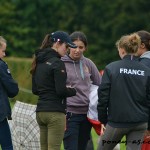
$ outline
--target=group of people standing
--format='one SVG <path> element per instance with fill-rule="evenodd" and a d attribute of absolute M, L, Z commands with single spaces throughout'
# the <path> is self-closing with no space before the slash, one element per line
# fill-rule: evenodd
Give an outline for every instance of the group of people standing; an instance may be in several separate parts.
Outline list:
<path fill-rule="evenodd" d="M 32 79 L 33 83 L 32 89 L 33 93 L 39 95 L 36 112 L 37 116 L 37 121 L 40 128 L 40 132 L 41 150 L 59 150 L 63 140 L 64 149 L 69 150 L 85 150 L 88 142 L 90 138 L 92 125 L 90 123 L 87 118 L 87 114 L 89 102 L 89 96 L 90 88 L 91 84 L 100 85 L 101 77 L 99 72 L 96 66 L 90 59 L 86 58 L 83 54 L 87 49 L 88 44 L 87 39 L 84 33 L 78 31 L 74 32 L 69 36 L 66 32 L 62 31 L 57 31 L 47 35 L 44 40 L 40 49 L 36 51 L 35 56 L 32 67 Z"/>
<path fill-rule="evenodd" d="M 98 150 L 112 150 L 118 142 L 121 142 L 121 139 L 125 136 L 126 140 L 122 142 L 126 143 L 127 150 L 141 150 L 141 146 L 147 143 L 143 141 L 150 137 L 150 118 L 149 120 L 150 114 L 150 61 L 149 57 L 150 43 L 150 33 L 143 31 L 137 31 L 139 32 L 123 36 L 116 42 L 116 46 L 118 50 L 121 60 L 117 61 L 111 63 L 106 66 L 104 72 L 101 85 L 99 86 L 98 93 L 99 98 L 98 101 L 98 116 L 101 123 L 105 125 L 106 128 L 102 137 L 99 143 Z M 145 132 L 147 134 L 144 139 Z M 150 138 L 149 141 L 147 144 L 150 144 Z M 150 149 L 150 145 L 149 148 L 145 150 Z"/>
<path fill-rule="evenodd" d="M 35 51 L 35 55 L 32 63 L 32 67 L 30 72 L 32 75 L 32 90 L 33 94 L 37 95 L 38 99 L 36 111 L 36 119 L 40 129 L 40 140 L 41 150 L 59 150 L 63 141 L 64 150 L 86 150 L 89 141 L 91 137 L 91 132 L 92 124 L 87 120 L 87 115 L 89 104 L 89 97 L 91 84 L 99 86 L 98 91 L 98 104 L 97 108 L 99 121 L 102 123 L 101 130 L 103 130 L 98 146 L 97 150 L 112 150 L 125 135 L 126 137 L 127 150 L 140 150 L 144 136 L 145 131 L 150 129 L 150 66 L 150 33 L 146 31 L 140 31 L 127 35 L 122 36 L 116 43 L 116 44 L 121 60 L 110 63 L 105 67 L 103 76 L 102 78 L 95 64 L 89 59 L 84 56 L 84 52 L 88 49 L 88 42 L 85 34 L 79 30 L 69 34 L 63 31 L 57 31 L 46 35 L 39 49 Z M 0 109 L 0 142 L 3 150 L 13 150 L 9 128 L 7 121 L 10 115 L 10 107 L 7 97 L 7 102 L 3 102 L 5 99 L 0 103 L 0 108 L 7 107 L 4 110 Z M 18 91 L 17 83 L 13 80 L 4 62 L 0 60 L 0 87 L 2 86 L 4 90 L 5 96 L 12 97 L 16 95 Z M 4 131 L 1 127 L 4 123 L 7 124 L 8 137 L 11 141 L 6 144 L 4 137 L 1 136 Z M 0 59 L 1 57 L 1 53 L 4 53 L 6 48 L 1 46 L 2 44 L 4 46 L 6 42 L 0 38 Z M 3 83 L 4 78 L 2 73 L 8 76 L 8 84 Z M 7 85 L 13 87 L 13 89 L 7 89 Z M 146 135 L 150 135 L 148 131 Z M 4 65 L 5 70 L 2 69 Z"/>
<path fill-rule="evenodd" d="M 127 150 L 133 149 L 132 150 L 141 148 L 142 142 L 140 144 L 136 144 L 132 141 L 142 141 L 145 132 L 149 127 L 148 121 L 149 117 L 150 99 L 150 69 L 145 65 L 149 63 L 148 56 L 148 52 L 150 44 L 150 40 L 149 33 L 145 31 L 141 31 L 128 35 L 123 36 L 115 43 L 118 50 L 121 60 L 108 64 L 104 70 L 104 74 L 101 81 L 101 76 L 96 66 L 90 59 L 86 58 L 83 54 L 87 49 L 87 39 L 84 33 L 79 31 L 73 32 L 70 36 L 65 32 L 61 31 L 57 31 L 46 36 L 40 49 L 36 51 L 33 63 L 32 75 L 33 79 L 33 93 L 38 95 L 39 99 L 37 105 L 37 121 L 39 125 L 41 134 L 41 146 L 42 150 L 51 149 L 59 150 L 63 140 L 64 150 L 86 150 L 88 142 L 90 138 L 92 125 L 90 123 L 87 119 L 87 114 L 89 103 L 90 84 L 98 85 L 98 112 L 99 120 L 102 124 L 102 128 L 104 131 L 99 142 L 98 149 L 101 150 L 112 150 L 124 136 L 126 136 Z"/>

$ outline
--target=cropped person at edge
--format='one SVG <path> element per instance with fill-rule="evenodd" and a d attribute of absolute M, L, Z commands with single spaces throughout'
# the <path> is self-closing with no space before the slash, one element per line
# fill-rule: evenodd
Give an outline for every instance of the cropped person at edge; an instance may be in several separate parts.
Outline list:
<path fill-rule="evenodd" d="M 7 43 L 5 39 L 1 36 L 0 37 L 0 143 L 2 150 L 13 150 L 12 140 L 10 130 L 9 125 L 7 120 L 11 120 L 11 109 L 8 97 L 11 98 L 15 97 L 18 94 L 19 90 L 18 85 L 14 79 L 13 79 L 9 69 L 8 68 L 7 64 L 3 61 L 3 57 L 7 56 L 6 55 L 5 53 L 6 51 Z"/>
<path fill-rule="evenodd" d="M 137 55 L 141 57 L 140 58 L 139 61 L 145 65 L 150 68 L 150 32 L 143 30 L 141 30 L 136 33 L 140 36 L 141 42 L 141 44 L 137 52 Z M 146 131 L 145 136 L 144 142 L 142 146 L 142 149 L 143 150 L 143 149 L 146 150 L 150 149 L 150 144 L 148 144 L 150 140 L 150 129 Z M 150 121 L 150 117 L 149 115 L 149 119 Z"/>

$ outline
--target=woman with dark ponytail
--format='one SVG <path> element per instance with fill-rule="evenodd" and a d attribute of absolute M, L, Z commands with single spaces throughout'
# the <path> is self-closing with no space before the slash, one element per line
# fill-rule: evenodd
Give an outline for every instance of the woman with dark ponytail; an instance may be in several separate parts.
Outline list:
<path fill-rule="evenodd" d="M 76 91 L 74 88 L 66 87 L 66 83 L 67 75 L 66 71 L 65 66 L 61 58 L 63 56 L 67 53 L 67 48 L 70 47 L 74 48 L 77 46 L 76 45 L 72 43 L 70 38 L 68 34 L 65 32 L 61 31 L 57 31 L 50 34 L 47 34 L 44 39 L 41 45 L 40 49 L 35 52 L 35 56 L 33 60 L 31 71 L 30 71 L 32 75 L 32 90 L 33 94 L 37 95 L 38 99 L 36 111 L 36 116 L 37 122 L 40 128 L 40 138 L 41 150 L 60 150 L 61 144 L 63 139 L 65 127 L 65 122 L 66 98 L 69 97 L 76 95 Z"/>

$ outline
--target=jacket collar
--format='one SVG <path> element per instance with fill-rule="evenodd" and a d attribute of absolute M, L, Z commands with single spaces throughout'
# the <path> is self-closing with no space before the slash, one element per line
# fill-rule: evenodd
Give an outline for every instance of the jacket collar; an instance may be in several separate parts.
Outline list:
<path fill-rule="evenodd" d="M 139 57 L 138 56 L 130 55 L 125 55 L 123 58 L 123 60 L 134 60 L 138 61 L 139 59 Z"/>
<path fill-rule="evenodd" d="M 36 51 L 35 53 L 37 62 L 44 62 L 48 60 L 49 58 L 58 57 L 56 58 L 61 58 L 61 56 L 54 50 L 50 48 L 45 48 L 47 49 L 41 49 Z"/>

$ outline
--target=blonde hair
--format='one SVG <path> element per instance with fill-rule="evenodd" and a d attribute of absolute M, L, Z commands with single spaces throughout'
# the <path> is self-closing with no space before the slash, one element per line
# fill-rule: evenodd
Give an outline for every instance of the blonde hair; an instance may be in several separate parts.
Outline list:
<path fill-rule="evenodd" d="M 0 49 L 2 46 L 2 44 L 7 42 L 1 35 L 0 37 Z"/>
<path fill-rule="evenodd" d="M 141 40 L 138 34 L 134 33 L 133 34 L 127 35 L 122 36 L 116 43 L 117 48 L 122 48 L 128 53 L 136 53 L 137 52 L 139 47 L 141 44 Z"/>

